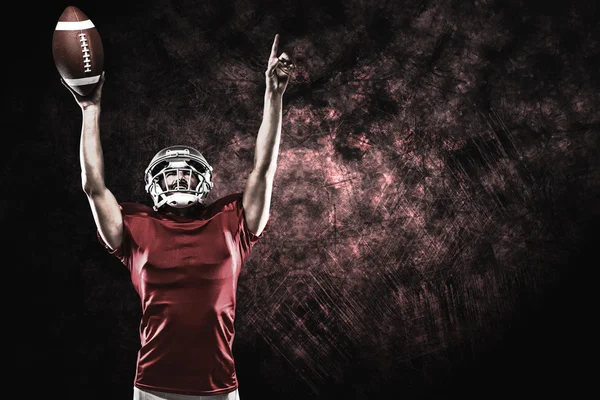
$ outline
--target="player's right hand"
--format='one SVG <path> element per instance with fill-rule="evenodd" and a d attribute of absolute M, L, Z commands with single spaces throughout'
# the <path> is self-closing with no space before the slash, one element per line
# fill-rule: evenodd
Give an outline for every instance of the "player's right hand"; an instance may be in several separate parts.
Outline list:
<path fill-rule="evenodd" d="M 105 75 L 104 71 L 103 71 L 97 84 L 93 91 L 87 96 L 82 96 L 74 91 L 61 77 L 61 82 L 71 93 L 74 97 L 78 105 L 84 110 L 91 106 L 99 106 L 101 102 L 101 98 L 103 85 L 105 80 Z"/>

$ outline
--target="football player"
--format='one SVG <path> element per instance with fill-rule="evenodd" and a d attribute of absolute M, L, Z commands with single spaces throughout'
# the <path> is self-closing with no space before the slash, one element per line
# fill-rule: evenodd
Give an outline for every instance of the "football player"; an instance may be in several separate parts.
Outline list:
<path fill-rule="evenodd" d="M 102 89 L 105 81 L 104 72 L 94 92 L 84 98 L 68 87 L 83 112 L 80 144 L 80 159 L 83 189 L 88 199 L 97 229 L 98 240 L 128 268 L 133 285 L 141 300 L 142 314 L 139 330 L 141 345 L 139 350 L 133 387 L 134 399 L 238 400 L 239 396 L 234 358 L 232 352 L 237 284 L 242 264 L 267 227 L 281 135 L 282 117 L 282 98 L 290 79 L 290 70 L 294 67 L 286 53 L 278 54 L 279 35 L 275 35 L 265 73 L 266 85 L 262 123 L 257 136 L 253 168 L 242 191 L 224 196 L 207 205 L 206 198 L 213 186 L 213 168 L 198 150 L 188 145 L 174 145 L 158 151 L 145 169 L 145 190 L 152 199 L 154 207 L 132 202 L 119 202 L 105 184 L 103 155 L 99 125 Z"/>

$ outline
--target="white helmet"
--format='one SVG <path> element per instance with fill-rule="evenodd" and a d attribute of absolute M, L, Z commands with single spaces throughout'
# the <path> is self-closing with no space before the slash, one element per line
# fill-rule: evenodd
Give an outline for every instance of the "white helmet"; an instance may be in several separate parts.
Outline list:
<path fill-rule="evenodd" d="M 158 210 L 161 206 L 166 205 L 176 208 L 183 208 L 195 205 L 203 202 L 213 187 L 212 176 L 212 168 L 199 151 L 191 147 L 182 145 L 177 145 L 162 149 L 153 157 L 145 171 L 145 190 L 151 196 L 154 203 L 154 210 Z M 179 175 L 179 171 L 189 174 L 194 174 L 199 182 L 195 188 L 191 187 L 191 179 L 185 186 L 178 183 L 174 188 L 161 188 L 161 182 L 166 183 L 167 174 L 172 173 Z"/>

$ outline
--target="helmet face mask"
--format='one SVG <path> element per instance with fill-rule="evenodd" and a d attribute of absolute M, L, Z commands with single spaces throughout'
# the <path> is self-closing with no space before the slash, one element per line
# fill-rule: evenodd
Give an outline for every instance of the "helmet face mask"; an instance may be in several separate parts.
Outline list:
<path fill-rule="evenodd" d="M 160 151 L 154 156 L 145 171 L 145 190 L 151 196 L 154 203 L 154 209 L 157 210 L 164 205 L 176 208 L 184 208 L 203 203 L 208 194 L 213 187 L 212 176 L 212 168 L 199 151 L 188 146 L 170 146 Z"/>

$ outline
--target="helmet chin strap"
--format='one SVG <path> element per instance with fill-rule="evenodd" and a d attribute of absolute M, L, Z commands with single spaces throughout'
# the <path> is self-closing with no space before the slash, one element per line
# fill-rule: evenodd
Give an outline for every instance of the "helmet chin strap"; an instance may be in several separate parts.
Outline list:
<path fill-rule="evenodd" d="M 185 208 L 194 205 L 198 203 L 198 197 L 192 194 L 186 193 L 174 193 L 167 196 L 167 200 L 165 204 L 175 208 Z"/>
<path fill-rule="evenodd" d="M 198 196 L 193 194 L 187 193 L 183 193 L 175 192 L 163 196 L 162 200 L 153 207 L 157 211 L 161 206 L 166 205 L 175 208 L 180 209 L 189 207 L 197 204 L 200 202 Z"/>

